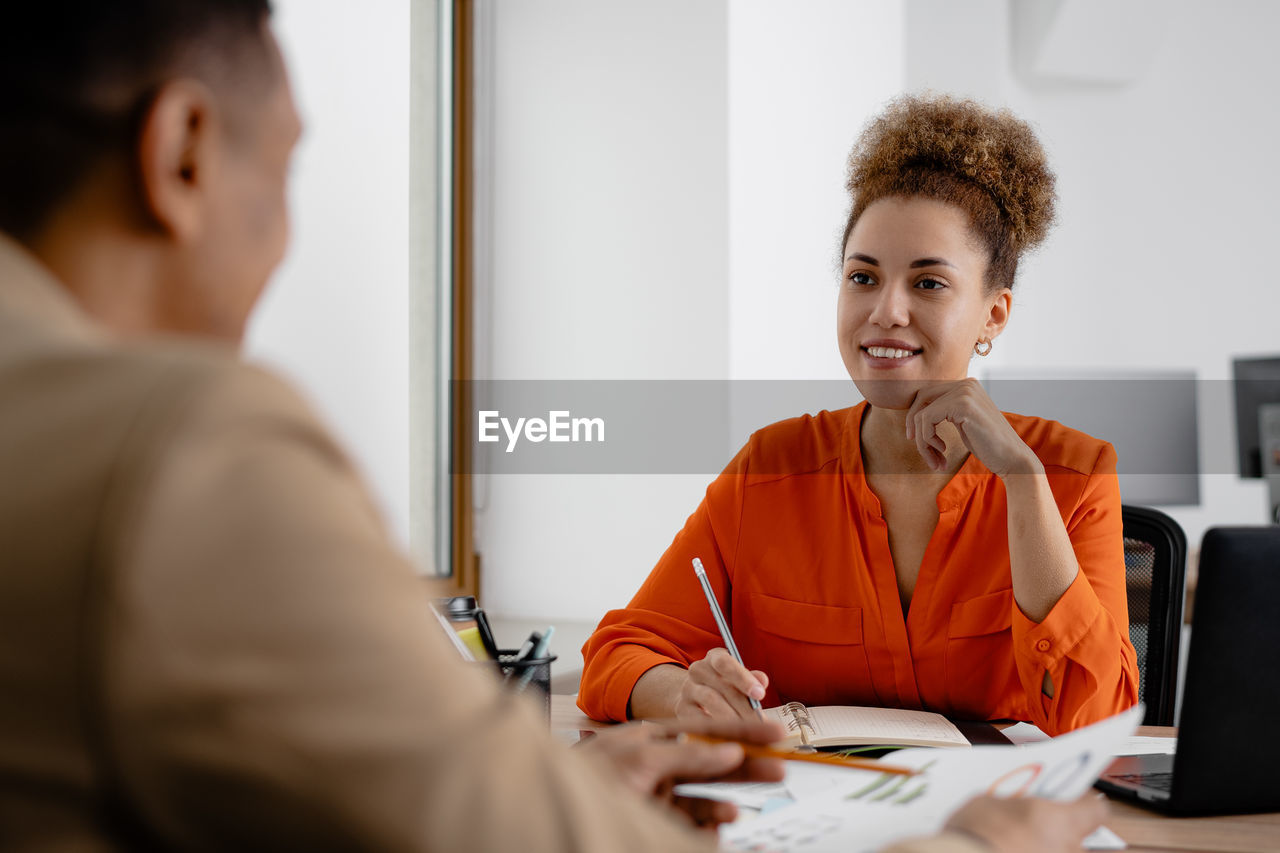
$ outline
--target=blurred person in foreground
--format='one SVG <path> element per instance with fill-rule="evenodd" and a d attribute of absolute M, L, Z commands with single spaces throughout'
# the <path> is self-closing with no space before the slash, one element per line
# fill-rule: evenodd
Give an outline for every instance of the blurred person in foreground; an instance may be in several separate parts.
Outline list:
<path fill-rule="evenodd" d="M 572 751 L 554 743 L 531 708 L 504 695 L 492 679 L 459 661 L 429 613 L 429 593 L 391 542 L 349 461 L 294 390 L 237 357 L 246 320 L 287 243 L 286 177 L 300 126 L 264 0 L 137 0 L 107 4 L 31 4 L 8 12 L 0 38 L 0 499 L 0 842 L 7 850 L 492 850 L 708 850 L 715 836 L 695 830 L 733 817 L 730 807 L 670 795 L 679 780 L 780 777 L 778 762 L 745 762 L 740 746 L 681 743 L 664 727 L 621 726 Z M 947 833 L 902 846 L 919 850 L 1069 849 L 1100 821 L 1099 804 L 978 799 L 955 815 Z M 682 727 L 762 743 L 782 735 L 760 722 L 710 722 Z"/>

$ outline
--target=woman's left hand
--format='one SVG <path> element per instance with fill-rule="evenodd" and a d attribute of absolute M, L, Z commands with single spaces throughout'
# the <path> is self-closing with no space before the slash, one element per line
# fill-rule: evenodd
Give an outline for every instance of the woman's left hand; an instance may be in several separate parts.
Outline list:
<path fill-rule="evenodd" d="M 933 470 L 940 471 L 946 468 L 946 443 L 936 430 L 940 423 L 949 422 L 956 427 L 967 449 L 993 473 L 1002 478 L 1010 474 L 1037 473 L 1044 470 L 1035 454 L 1017 434 L 976 379 L 967 378 L 963 380 L 938 383 L 919 390 L 907 414 L 906 423 L 906 437 L 915 441 L 921 455 Z"/>

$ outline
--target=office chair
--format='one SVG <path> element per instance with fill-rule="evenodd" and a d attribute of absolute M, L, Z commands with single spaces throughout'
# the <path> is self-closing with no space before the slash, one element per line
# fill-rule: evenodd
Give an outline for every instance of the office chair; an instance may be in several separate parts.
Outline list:
<path fill-rule="evenodd" d="M 1122 505 L 1122 511 L 1130 638 L 1136 650 L 1140 676 L 1140 699 L 1147 705 L 1143 725 L 1173 726 L 1174 721 L 1177 675 L 1185 585 L 1186 553 L 1185 535 L 1177 522 L 1162 512 L 1145 507 Z"/>

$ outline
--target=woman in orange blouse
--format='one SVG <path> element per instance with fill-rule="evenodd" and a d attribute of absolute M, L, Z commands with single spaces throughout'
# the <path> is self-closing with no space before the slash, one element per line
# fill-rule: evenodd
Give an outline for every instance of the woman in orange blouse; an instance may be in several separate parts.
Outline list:
<path fill-rule="evenodd" d="M 1112 446 L 1052 421 L 1001 413 L 967 372 L 972 354 L 986 355 L 1009 319 L 1017 258 L 1043 239 L 1053 218 L 1053 177 L 1030 127 L 1010 114 L 947 98 L 903 98 L 868 126 L 850 158 L 851 209 L 842 243 L 843 273 L 837 308 L 838 349 L 864 401 L 853 408 L 785 421 L 758 431 L 718 478 L 628 607 L 608 613 L 587 643 L 579 706 L 594 718 L 751 715 L 749 700 L 924 708 L 967 719 L 1022 719 L 1054 735 L 1098 720 L 1136 703 L 1139 676 L 1128 634 L 1120 504 Z M 691 567 L 692 557 L 702 558 L 748 669 L 727 654 Z"/>

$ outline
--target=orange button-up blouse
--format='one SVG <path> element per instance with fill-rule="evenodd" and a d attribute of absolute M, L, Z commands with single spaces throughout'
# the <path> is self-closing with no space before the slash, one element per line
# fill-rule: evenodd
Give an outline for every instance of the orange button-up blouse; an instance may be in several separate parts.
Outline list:
<path fill-rule="evenodd" d="M 1076 578 L 1042 622 L 1031 622 L 1014 603 L 1008 547 L 1006 494 L 1001 481 L 971 455 L 937 497 L 939 519 L 926 550 L 905 619 L 879 501 L 866 482 L 860 448 L 860 428 L 864 405 L 784 421 L 757 432 L 716 480 L 627 608 L 608 612 L 585 646 L 579 707 L 597 720 L 625 720 L 631 691 L 643 672 L 664 662 L 687 666 L 723 644 L 690 563 L 701 557 L 747 667 L 767 672 L 770 682 L 764 703 L 851 704 L 934 710 L 959 719 L 1013 719 L 1030 721 L 1051 735 L 1069 731 L 1126 709 L 1138 700 L 1138 670 L 1128 631 L 1120 497 L 1112 446 L 1052 421 L 1007 414 L 1010 424 L 1041 460 L 1081 569 Z M 1041 693 L 1046 671 L 1056 687 L 1053 699 Z"/>

